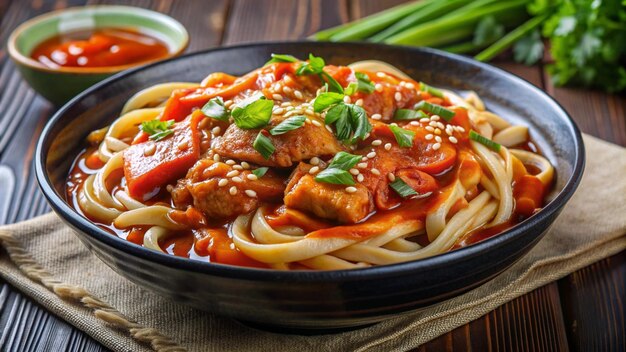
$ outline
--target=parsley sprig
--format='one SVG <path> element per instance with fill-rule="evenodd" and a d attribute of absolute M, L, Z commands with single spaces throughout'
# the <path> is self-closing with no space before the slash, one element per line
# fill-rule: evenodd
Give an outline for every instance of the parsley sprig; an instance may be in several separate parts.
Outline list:
<path fill-rule="evenodd" d="M 142 122 L 140 126 L 140 130 L 148 134 L 151 140 L 158 141 L 168 136 L 173 133 L 172 127 L 174 123 L 174 120 L 163 121 L 155 119 L 155 120 L 146 121 Z"/>

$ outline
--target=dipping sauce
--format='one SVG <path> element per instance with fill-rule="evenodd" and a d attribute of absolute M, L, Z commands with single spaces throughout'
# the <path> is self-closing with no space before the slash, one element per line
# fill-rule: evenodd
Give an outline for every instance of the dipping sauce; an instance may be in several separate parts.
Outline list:
<path fill-rule="evenodd" d="M 160 59 L 168 55 L 169 51 L 165 43 L 155 38 L 131 29 L 108 28 L 93 30 L 84 30 L 67 33 L 53 37 L 41 43 L 33 50 L 31 57 L 49 68 L 70 67 L 105 67 L 129 65 Z"/>

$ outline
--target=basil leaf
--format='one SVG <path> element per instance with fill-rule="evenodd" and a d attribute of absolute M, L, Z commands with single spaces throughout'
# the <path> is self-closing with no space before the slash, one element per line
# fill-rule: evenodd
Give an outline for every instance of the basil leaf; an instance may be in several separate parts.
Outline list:
<path fill-rule="evenodd" d="M 344 95 L 350 96 L 356 93 L 358 89 L 358 83 L 354 82 L 350 82 L 352 83 L 349 83 L 348 87 L 344 88 Z"/>
<path fill-rule="evenodd" d="M 469 134 L 469 138 L 480 143 L 493 150 L 497 152 L 499 152 L 501 148 L 501 145 L 481 135 L 473 130 L 470 130 Z"/>
<path fill-rule="evenodd" d="M 394 135 L 396 140 L 401 147 L 411 147 L 413 144 L 413 140 L 415 136 L 415 132 L 407 130 L 397 126 L 392 125 L 388 125 Z"/>
<path fill-rule="evenodd" d="M 403 109 L 398 109 L 397 111 L 396 109 L 394 116 L 394 120 L 412 120 L 424 118 L 430 118 L 427 114 L 420 110 L 416 111 L 417 110 Z"/>
<path fill-rule="evenodd" d="M 430 103 L 426 101 L 420 101 L 415 107 L 416 110 L 423 110 L 438 115 L 444 119 L 444 120 L 449 121 L 455 116 L 455 112 L 444 107 L 436 104 Z"/>
<path fill-rule="evenodd" d="M 433 96 L 441 98 L 445 97 L 442 91 L 438 89 L 428 85 L 422 82 L 420 82 L 420 90 L 423 91 L 427 92 Z"/>
<path fill-rule="evenodd" d="M 330 125 L 341 119 L 346 119 L 347 121 L 348 109 L 347 105 L 343 104 L 336 104 L 328 110 L 325 116 L 325 123 L 326 125 Z"/>
<path fill-rule="evenodd" d="M 286 119 L 270 130 L 270 134 L 275 136 L 276 135 L 280 135 L 293 130 L 300 128 L 305 123 L 306 117 L 302 115 L 298 116 L 293 116 Z"/>
<path fill-rule="evenodd" d="M 369 94 L 375 91 L 375 86 L 371 81 L 368 75 L 364 73 L 360 72 L 355 72 L 355 75 L 357 79 L 357 83 L 358 91 L 360 91 Z"/>
<path fill-rule="evenodd" d="M 150 140 L 158 141 L 168 136 L 174 132 L 170 128 L 174 125 L 174 120 L 163 121 L 155 119 L 155 120 L 146 121 L 142 122 L 140 126 L 140 130 L 150 135 Z"/>
<path fill-rule="evenodd" d="M 364 141 L 366 135 L 373 129 L 368 119 L 365 110 L 361 106 L 350 104 L 349 107 L 350 117 L 352 128 L 354 132 L 353 139 L 352 141 L 355 142 L 359 138 Z"/>
<path fill-rule="evenodd" d="M 329 91 L 333 92 L 344 93 L 344 90 L 340 83 L 334 79 L 331 75 L 326 72 L 322 70 L 320 73 L 320 78 L 324 81 L 329 85 Z"/>
<path fill-rule="evenodd" d="M 210 100 L 201 108 L 202 113 L 206 116 L 222 121 L 228 121 L 230 114 L 228 110 L 224 106 L 224 102 L 221 97 L 217 97 Z"/>
<path fill-rule="evenodd" d="M 292 63 L 300 61 L 292 55 L 280 54 L 276 54 L 272 53 L 271 55 L 271 59 L 267 62 L 264 64 L 266 65 L 274 63 Z"/>
<path fill-rule="evenodd" d="M 271 100 L 267 100 L 264 97 L 251 103 L 242 108 L 237 106 L 232 112 L 232 116 L 237 126 L 243 129 L 252 129 L 262 127 L 268 124 L 272 114 L 272 109 L 275 103 Z"/>
<path fill-rule="evenodd" d="M 271 140 L 260 131 L 253 143 L 253 148 L 257 151 L 262 155 L 265 160 L 269 159 L 274 152 L 275 148 Z"/>
<path fill-rule="evenodd" d="M 341 109 L 341 113 L 339 117 L 335 122 L 336 137 L 340 140 L 347 140 L 351 135 L 353 130 L 352 128 L 350 115 L 351 115 L 348 105 L 344 104 L 339 104 L 329 110 L 328 114 L 337 109 Z"/>
<path fill-rule="evenodd" d="M 344 170 L 348 170 L 354 167 L 360 161 L 362 157 L 359 155 L 355 155 L 345 152 L 341 151 L 336 154 L 333 158 L 328 166 L 328 169 L 335 168 Z"/>
<path fill-rule="evenodd" d="M 329 168 L 322 171 L 315 176 L 315 181 L 333 184 L 346 185 L 354 185 L 355 183 L 352 175 L 347 171 L 341 169 L 333 168 Z"/>
<path fill-rule="evenodd" d="M 419 194 L 399 177 L 396 177 L 394 181 L 389 184 L 390 187 L 399 195 L 403 198 L 406 198 L 410 196 L 417 195 Z"/>
<path fill-rule="evenodd" d="M 270 169 L 267 167 L 261 167 L 256 169 L 252 171 L 251 172 L 258 178 L 260 178 L 266 174 L 266 172 Z"/>
<path fill-rule="evenodd" d="M 314 104 L 313 104 L 315 112 L 321 112 L 325 110 L 329 107 L 343 101 L 344 95 L 342 94 L 331 92 L 326 93 L 319 94 L 315 99 Z"/>
<path fill-rule="evenodd" d="M 296 70 L 296 75 L 322 74 L 325 63 L 324 58 L 314 56 L 313 54 L 309 54 L 309 62 L 303 62 L 301 66 Z"/>

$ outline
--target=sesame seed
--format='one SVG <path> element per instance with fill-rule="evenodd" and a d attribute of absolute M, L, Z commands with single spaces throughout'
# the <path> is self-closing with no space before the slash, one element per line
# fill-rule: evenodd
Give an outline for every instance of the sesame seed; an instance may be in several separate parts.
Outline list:
<path fill-rule="evenodd" d="M 366 155 L 368 159 L 369 157 L 370 159 L 375 157 L 376 156 L 376 152 L 371 152 Z"/>
<path fill-rule="evenodd" d="M 211 120 L 207 117 L 206 117 L 202 119 L 198 125 L 198 128 L 203 129 L 204 129 L 209 125 L 210 121 Z"/>
<path fill-rule="evenodd" d="M 284 108 L 286 108 L 290 106 L 291 106 L 291 102 L 282 102 L 280 106 Z"/>
<path fill-rule="evenodd" d="M 143 155 L 144 153 L 144 156 L 149 156 L 154 155 L 154 154 L 156 151 L 156 144 L 153 143 L 149 145 L 144 149 Z"/>
<path fill-rule="evenodd" d="M 332 133 L 332 128 L 330 126 L 326 125 L 325 124 L 325 128 L 331 133 Z"/>
<path fill-rule="evenodd" d="M 306 124 L 312 124 L 312 120 L 310 118 L 306 118 L 305 121 Z"/>
<path fill-rule="evenodd" d="M 187 149 L 189 146 L 187 141 L 185 141 L 181 142 L 181 143 L 177 145 L 177 148 L 182 151 Z"/>
<path fill-rule="evenodd" d="M 358 182 L 362 182 L 364 181 L 364 177 L 363 174 L 358 174 L 357 176 L 357 180 Z"/>
<path fill-rule="evenodd" d="M 440 116 L 436 115 L 434 115 L 430 117 L 430 120 L 434 121 L 438 121 L 440 120 Z"/>
<path fill-rule="evenodd" d="M 289 94 L 292 93 L 293 90 L 288 86 L 283 86 L 282 90 L 285 94 Z"/>
<path fill-rule="evenodd" d="M 219 162 L 221 158 L 219 154 L 215 154 L 213 155 L 213 159 L 215 162 Z"/>
<path fill-rule="evenodd" d="M 318 157 L 314 157 L 310 159 L 310 164 L 314 165 L 318 165 L 320 163 L 320 159 Z"/>
<path fill-rule="evenodd" d="M 437 122 L 435 121 L 431 121 L 429 124 L 429 126 L 436 127 L 437 127 Z"/>
<path fill-rule="evenodd" d="M 363 99 L 358 99 L 355 103 L 355 105 L 359 106 L 363 106 Z"/>
<path fill-rule="evenodd" d="M 272 98 L 275 100 L 283 100 L 283 99 L 282 95 L 276 93 L 272 95 Z"/>
<path fill-rule="evenodd" d="M 432 140 L 434 136 L 432 135 L 434 134 L 427 134 L 425 137 L 426 140 Z"/>
<path fill-rule="evenodd" d="M 279 107 L 275 109 L 274 108 L 273 114 L 278 115 L 280 115 L 284 113 L 286 109 Z"/>
<path fill-rule="evenodd" d="M 309 170 L 309 174 L 313 174 L 317 173 L 320 169 L 319 166 L 314 166 Z"/>
<path fill-rule="evenodd" d="M 373 168 L 370 170 L 372 174 L 376 175 L 380 175 L 380 171 L 378 169 L 374 168 Z"/>
<path fill-rule="evenodd" d="M 217 126 L 213 128 L 211 132 L 212 132 L 213 135 L 219 135 L 221 132 L 221 128 L 218 126 Z"/>
<path fill-rule="evenodd" d="M 371 145 L 372 144 L 374 146 L 378 146 L 382 144 L 382 141 L 379 139 L 372 141 Z"/>
<path fill-rule="evenodd" d="M 386 77 L 386 74 L 382 72 L 377 72 L 376 75 L 377 77 L 382 78 Z"/>
<path fill-rule="evenodd" d="M 224 106 L 227 108 L 231 106 L 234 102 L 233 100 L 228 100 L 224 102 Z"/>
<path fill-rule="evenodd" d="M 248 163 L 244 161 L 242 163 L 241 161 L 241 166 L 245 169 L 249 169 L 250 167 L 249 163 Z"/>
<path fill-rule="evenodd" d="M 375 120 L 380 120 L 382 119 L 382 115 L 380 114 L 375 114 L 371 115 L 371 118 Z"/>
<path fill-rule="evenodd" d="M 222 187 L 228 184 L 228 179 L 223 178 L 218 181 L 218 186 L 221 187 Z"/>
<path fill-rule="evenodd" d="M 375 90 L 378 92 L 382 92 L 383 90 L 383 85 L 379 83 L 375 84 Z"/>
<path fill-rule="evenodd" d="M 426 126 L 425 129 L 430 132 L 434 132 L 434 127 L 430 126 Z"/>
<path fill-rule="evenodd" d="M 345 102 L 343 103 L 350 104 L 351 102 L 351 98 L 348 96 L 344 96 L 343 101 Z"/>
<path fill-rule="evenodd" d="M 403 81 L 402 80 L 399 84 L 400 86 L 405 87 L 407 82 Z"/>
<path fill-rule="evenodd" d="M 248 174 L 246 177 L 248 180 L 253 181 L 258 180 L 258 177 L 254 174 L 250 173 L 252 174 Z"/>
<path fill-rule="evenodd" d="M 395 177 L 396 178 L 394 174 L 392 173 L 388 173 L 387 176 L 388 180 L 391 182 L 395 181 Z"/>
<path fill-rule="evenodd" d="M 438 128 L 437 127 L 434 131 L 434 133 L 438 135 L 442 133 L 442 131 Z"/>
<path fill-rule="evenodd" d="M 458 125 L 457 130 L 462 133 L 466 131 L 465 130 L 463 127 L 459 126 Z"/>
<path fill-rule="evenodd" d="M 360 174 L 360 171 L 357 169 L 353 168 L 348 171 L 351 173 L 351 174 L 356 176 L 356 175 Z"/>
<path fill-rule="evenodd" d="M 236 162 L 233 160 L 227 160 L 225 163 L 228 165 L 234 165 Z"/>
<path fill-rule="evenodd" d="M 304 112 L 302 108 L 300 107 L 296 108 L 292 111 L 295 114 L 302 114 Z"/>
<path fill-rule="evenodd" d="M 427 117 L 423 117 L 425 118 L 422 118 L 418 121 L 426 123 L 430 121 L 431 120 Z"/>
<path fill-rule="evenodd" d="M 447 127 L 442 123 L 441 122 L 437 122 L 437 127 L 438 127 L 443 130 L 444 129 Z"/>
<path fill-rule="evenodd" d="M 233 177 L 239 175 L 240 172 L 237 170 L 233 170 L 229 172 L 226 175 L 226 177 Z"/>
<path fill-rule="evenodd" d="M 357 188 L 352 186 L 350 186 L 345 188 L 345 191 L 349 193 L 355 193 L 357 190 Z"/>
<path fill-rule="evenodd" d="M 366 133 L 366 134 L 363 139 L 365 140 L 369 138 L 371 134 L 370 133 Z"/>
<path fill-rule="evenodd" d="M 233 186 L 229 189 L 229 193 L 232 195 L 236 195 L 238 190 L 237 189 L 235 186 Z"/>
<path fill-rule="evenodd" d="M 357 164 L 357 168 L 359 168 L 363 169 L 367 167 L 367 163 L 366 162 L 362 162 Z"/>
<path fill-rule="evenodd" d="M 319 121 L 315 120 L 312 120 L 312 124 L 318 127 L 321 127 L 322 125 Z"/>
<path fill-rule="evenodd" d="M 254 198 L 258 195 L 257 194 L 255 191 L 251 190 L 246 190 L 244 191 L 246 195 L 252 198 Z"/>
<path fill-rule="evenodd" d="M 405 85 L 407 87 L 405 88 L 411 89 L 415 89 L 415 85 L 412 83 L 410 82 Z"/>
<path fill-rule="evenodd" d="M 234 165 L 231 167 L 235 170 L 243 170 L 243 167 L 240 165 Z"/>
<path fill-rule="evenodd" d="M 394 99 L 398 102 L 402 100 L 402 94 L 400 92 L 396 92 L 394 95 Z"/>
<path fill-rule="evenodd" d="M 410 125 L 415 126 L 420 126 L 420 123 L 417 121 L 412 121 L 411 120 Z"/>
<path fill-rule="evenodd" d="M 440 143 L 442 142 L 442 138 L 439 136 L 435 136 L 435 141 Z"/>
<path fill-rule="evenodd" d="M 384 145 L 384 149 L 386 150 L 390 150 L 392 147 L 391 143 L 387 143 Z"/>
<path fill-rule="evenodd" d="M 238 176 L 234 176 L 236 177 L 232 177 L 232 181 L 237 183 L 241 183 L 243 180 Z"/>
<path fill-rule="evenodd" d="M 445 132 L 450 136 L 453 134 L 453 130 L 451 129 L 446 128 Z"/>
<path fill-rule="evenodd" d="M 310 115 L 315 115 L 315 114 L 314 110 L 310 109 L 306 109 L 305 112 L 305 114 Z"/>
<path fill-rule="evenodd" d="M 458 143 L 458 141 L 456 137 L 452 136 L 450 136 L 449 139 L 450 142 L 454 144 Z"/>
<path fill-rule="evenodd" d="M 433 150 L 438 150 L 441 146 L 441 144 L 440 143 L 436 143 L 434 144 L 433 145 Z"/>
<path fill-rule="evenodd" d="M 303 94 L 299 90 L 295 90 L 294 93 L 294 95 L 297 99 L 302 100 L 303 98 Z"/>

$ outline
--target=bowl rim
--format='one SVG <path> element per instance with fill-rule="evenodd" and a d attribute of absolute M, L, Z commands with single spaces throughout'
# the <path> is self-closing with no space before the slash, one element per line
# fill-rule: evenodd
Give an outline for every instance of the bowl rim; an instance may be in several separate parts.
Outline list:
<path fill-rule="evenodd" d="M 451 264 L 505 246 L 527 232 L 532 231 L 534 226 L 556 215 L 571 197 L 581 181 L 585 163 L 585 149 L 581 133 L 576 124 L 563 107 L 545 92 L 527 81 L 496 67 L 457 54 L 453 54 L 430 48 L 401 46 L 373 43 L 348 42 L 344 43 L 297 41 L 268 41 L 262 42 L 220 47 L 200 51 L 139 67 L 119 73 L 100 82 L 79 94 L 59 109 L 47 123 L 38 139 L 35 155 L 35 170 L 37 179 L 41 189 L 51 206 L 60 217 L 74 228 L 104 244 L 132 256 L 161 265 L 192 272 L 236 279 L 268 282 L 292 282 L 321 283 L 355 281 L 405 275 L 411 272 L 424 271 Z M 490 72 L 515 82 L 532 91 L 558 112 L 567 123 L 565 127 L 574 140 L 575 148 L 575 157 L 572 173 L 560 192 L 544 207 L 529 218 L 498 235 L 477 243 L 430 257 L 412 261 L 354 269 L 315 271 L 284 271 L 244 267 L 193 260 L 159 252 L 142 247 L 106 232 L 78 213 L 57 193 L 45 170 L 44 142 L 48 140 L 55 124 L 73 105 L 85 97 L 104 87 L 141 71 L 146 70 L 158 65 L 165 64 L 190 57 L 243 48 L 256 48 L 274 45 L 291 45 L 304 45 L 333 46 L 337 45 L 384 50 L 389 49 L 402 50 L 411 53 L 425 53 Z"/>
<path fill-rule="evenodd" d="M 160 12 L 138 7 L 119 5 L 89 5 L 85 6 L 78 6 L 61 9 L 46 13 L 32 18 L 20 24 L 10 35 L 7 41 L 7 45 L 9 56 L 17 63 L 38 71 L 50 73 L 64 73 L 86 75 L 91 75 L 110 74 L 136 67 L 170 59 L 179 56 L 186 50 L 189 45 L 189 34 L 185 27 L 176 19 Z M 98 67 L 65 67 L 51 68 L 44 65 L 21 52 L 17 47 L 17 41 L 24 31 L 42 21 L 60 16 L 69 13 L 79 13 L 87 11 L 98 11 L 103 12 L 116 11 L 130 11 L 178 30 L 183 36 L 182 42 L 177 42 L 175 50 L 170 52 L 164 57 L 151 60 L 123 65 Z M 47 39 L 51 38 L 53 36 L 48 36 Z"/>

